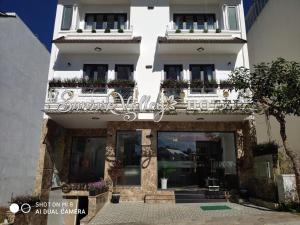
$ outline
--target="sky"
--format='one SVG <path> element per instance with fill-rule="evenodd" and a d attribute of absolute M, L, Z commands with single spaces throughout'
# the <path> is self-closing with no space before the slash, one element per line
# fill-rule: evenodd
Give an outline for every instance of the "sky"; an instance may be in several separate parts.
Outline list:
<path fill-rule="evenodd" d="M 51 44 L 53 32 L 55 15 L 57 0 L 0 0 L 0 12 L 16 12 L 18 15 L 30 29 L 39 39 L 47 48 L 50 53 L 51 48 Z M 245 13 L 248 10 L 253 0 L 244 0 L 245 8 Z"/>

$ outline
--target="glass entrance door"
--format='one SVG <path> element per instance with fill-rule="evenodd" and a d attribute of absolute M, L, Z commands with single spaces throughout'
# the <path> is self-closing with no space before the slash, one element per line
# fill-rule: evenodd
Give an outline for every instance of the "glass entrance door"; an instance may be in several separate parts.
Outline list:
<path fill-rule="evenodd" d="M 234 133 L 215 133 L 193 132 L 158 132 L 158 148 L 157 152 L 158 160 L 158 182 L 160 188 L 160 178 L 168 178 L 168 188 L 175 188 L 179 187 L 183 188 L 198 188 L 216 185 L 223 187 L 227 187 L 231 185 L 232 180 L 236 180 L 236 156 L 234 140 Z"/>

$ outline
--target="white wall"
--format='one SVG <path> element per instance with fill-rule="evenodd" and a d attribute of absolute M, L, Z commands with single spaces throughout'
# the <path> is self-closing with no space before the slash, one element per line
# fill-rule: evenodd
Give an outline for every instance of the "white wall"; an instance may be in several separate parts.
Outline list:
<path fill-rule="evenodd" d="M 300 32 L 299 28 L 300 14 L 300 0 L 270 0 L 265 7 L 247 34 L 248 38 L 249 54 L 251 65 L 263 62 L 270 62 L 278 57 L 282 57 L 288 60 L 292 60 L 300 62 Z M 290 116 L 287 120 L 287 133 L 291 147 L 300 153 L 300 144 L 299 140 L 300 126 L 300 118 Z M 259 143 L 268 141 L 267 128 L 264 116 L 256 115 L 257 139 Z M 270 121 L 271 127 L 271 139 L 276 141 L 280 144 L 282 144 L 279 131 L 279 124 L 272 116 Z"/>
<path fill-rule="evenodd" d="M 47 75 L 50 55 L 46 49 L 19 18 L 9 17 L 0 17 L 0 79 L 0 156 L 0 205 L 5 205 L 10 199 L 12 192 L 15 195 L 31 193 L 33 189 L 35 180 L 37 161 L 39 153 L 39 145 L 42 120 L 42 111 L 45 97 L 47 81 Z"/>
<path fill-rule="evenodd" d="M 163 65 L 169 63 L 183 64 L 185 69 L 185 78 L 189 77 L 188 64 L 198 64 L 211 63 L 216 65 L 216 76 L 217 80 L 222 80 L 227 79 L 227 76 L 234 67 L 243 66 L 248 66 L 248 58 L 247 45 L 244 46 L 237 55 L 222 55 L 218 54 L 214 55 L 194 55 L 192 56 L 178 55 L 167 56 L 158 54 L 158 48 L 157 37 L 166 35 L 167 27 L 172 20 L 174 12 L 188 12 L 192 13 L 199 12 L 216 12 L 218 20 L 222 21 L 224 15 L 222 14 L 223 10 L 222 6 L 225 4 L 239 4 L 240 27 L 241 31 L 240 37 L 246 38 L 243 13 L 243 7 L 240 0 L 221 0 L 214 4 L 208 4 L 204 1 L 201 2 L 202 6 L 196 5 L 170 5 L 169 0 L 163 0 L 150 2 L 146 0 L 130 0 L 130 13 L 128 11 L 128 18 L 133 28 L 133 36 L 141 36 L 140 54 L 136 56 L 129 55 L 125 56 L 113 55 L 104 56 L 98 55 L 64 55 L 58 54 L 58 49 L 54 46 L 52 51 L 49 78 L 58 77 L 70 78 L 73 77 L 82 77 L 83 72 L 82 69 L 84 63 L 105 63 L 109 64 L 109 79 L 114 79 L 114 64 L 121 62 L 135 64 L 135 78 L 139 91 L 139 96 L 146 95 L 151 95 L 154 102 L 159 94 L 160 84 L 163 76 Z M 79 5 L 80 20 L 83 22 L 85 12 L 98 12 L 122 12 L 129 10 L 129 6 L 117 5 Z M 62 15 L 62 4 L 72 4 L 71 0 L 65 0 L 58 4 L 54 38 L 64 35 L 64 32 L 60 32 L 61 19 Z M 72 65 L 70 68 L 66 67 L 68 59 Z M 153 5 L 155 9 L 149 10 L 147 5 Z M 146 65 L 152 65 L 153 69 L 146 69 Z M 232 66 L 227 66 L 230 61 Z"/>

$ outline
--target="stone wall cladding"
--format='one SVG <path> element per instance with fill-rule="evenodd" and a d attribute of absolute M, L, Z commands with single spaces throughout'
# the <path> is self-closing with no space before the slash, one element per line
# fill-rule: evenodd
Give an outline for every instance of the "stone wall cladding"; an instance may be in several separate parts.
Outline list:
<path fill-rule="evenodd" d="M 115 160 L 116 135 L 117 131 L 128 130 L 142 130 L 142 144 L 141 177 L 141 187 L 123 187 L 120 189 L 121 195 L 121 200 L 145 200 L 147 195 L 159 195 L 157 191 L 158 184 L 157 175 L 157 133 L 160 131 L 187 131 L 210 132 L 234 132 L 236 136 L 237 157 L 239 181 L 241 187 L 247 188 L 249 184 L 248 180 L 253 174 L 252 169 L 253 159 L 251 149 L 252 143 L 254 140 L 251 135 L 251 124 L 248 120 L 241 122 L 162 122 L 158 123 L 150 122 L 109 122 L 107 126 L 107 156 L 105 168 L 105 178 L 109 179 L 108 171 L 111 161 Z"/>
<path fill-rule="evenodd" d="M 100 137 L 107 137 L 106 156 L 106 161 L 105 165 L 104 178 L 110 180 L 108 173 L 111 162 L 115 160 L 116 137 L 117 131 L 134 130 L 141 130 L 142 132 L 141 186 L 122 186 L 117 189 L 121 194 L 121 201 L 145 201 L 145 196 L 158 194 L 157 161 L 157 133 L 160 131 L 187 131 L 210 132 L 234 132 L 236 137 L 237 159 L 239 180 L 240 186 L 245 188 L 249 187 L 249 180 L 253 175 L 253 158 L 251 148 L 254 140 L 253 136 L 251 123 L 247 120 L 242 122 L 162 122 L 158 123 L 150 122 L 108 122 L 106 129 L 70 129 L 65 131 L 65 147 L 62 171 L 61 172 L 61 180 L 68 183 L 69 166 L 71 151 L 71 141 L 73 136 Z M 37 180 L 36 193 L 41 193 L 47 196 L 50 188 L 53 170 L 53 166 L 46 150 L 46 146 L 43 140 L 46 135 L 51 135 L 57 125 L 51 120 L 46 120 L 44 124 L 41 142 L 40 157 Z"/>

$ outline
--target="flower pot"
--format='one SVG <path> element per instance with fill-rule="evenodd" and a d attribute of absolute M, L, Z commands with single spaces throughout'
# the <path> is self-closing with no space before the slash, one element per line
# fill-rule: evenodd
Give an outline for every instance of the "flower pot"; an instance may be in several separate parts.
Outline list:
<path fill-rule="evenodd" d="M 167 183 L 168 179 L 166 178 L 161 178 L 161 189 L 166 190 L 167 188 Z"/>
<path fill-rule="evenodd" d="M 112 193 L 111 203 L 116 204 L 118 204 L 120 199 L 120 193 Z"/>

